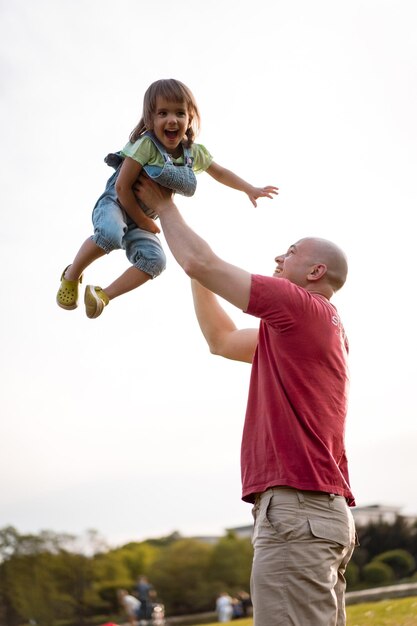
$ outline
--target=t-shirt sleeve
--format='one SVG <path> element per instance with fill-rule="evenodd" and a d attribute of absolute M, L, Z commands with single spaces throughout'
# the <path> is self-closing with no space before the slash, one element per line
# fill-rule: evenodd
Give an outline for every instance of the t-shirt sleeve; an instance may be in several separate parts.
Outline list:
<path fill-rule="evenodd" d="M 212 156 L 206 148 L 201 144 L 192 144 L 192 155 L 194 159 L 193 166 L 194 173 L 198 173 L 206 171 L 211 164 L 213 160 Z"/>
<path fill-rule="evenodd" d="M 284 278 L 277 278 L 258 275 L 252 275 L 250 297 L 248 307 L 246 313 L 262 319 L 264 322 L 278 330 L 282 330 L 293 324 L 295 320 L 304 314 L 306 303 L 309 297 L 306 291 Z"/>
<path fill-rule="evenodd" d="M 140 138 L 135 142 L 126 144 L 126 145 L 121 152 L 123 156 L 131 158 L 139 163 L 143 166 L 149 163 L 154 161 L 157 156 L 158 152 L 155 146 L 149 137 L 145 136 Z"/>

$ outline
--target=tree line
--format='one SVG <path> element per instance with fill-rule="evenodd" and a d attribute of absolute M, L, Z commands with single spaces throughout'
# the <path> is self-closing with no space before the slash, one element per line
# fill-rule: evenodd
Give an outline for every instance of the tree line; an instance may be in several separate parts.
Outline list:
<path fill-rule="evenodd" d="M 158 602 L 164 603 L 167 617 L 214 610 L 215 600 L 220 592 L 225 591 L 232 595 L 249 590 L 252 550 L 251 541 L 230 533 L 213 543 L 182 537 L 177 533 L 162 538 L 130 543 L 111 550 L 95 531 L 91 531 L 82 538 L 46 530 L 36 535 L 19 533 L 13 526 L 0 529 L 0 626 L 21 626 L 32 623 L 44 626 L 93 626 L 111 621 L 117 622 L 123 620 L 117 598 L 117 590 L 121 588 L 132 590 L 139 575 L 146 575 L 156 590 Z M 394 524 L 371 524 L 358 530 L 360 545 L 356 550 L 347 571 L 348 591 L 408 579 L 417 580 L 417 526 L 398 516 Z"/>

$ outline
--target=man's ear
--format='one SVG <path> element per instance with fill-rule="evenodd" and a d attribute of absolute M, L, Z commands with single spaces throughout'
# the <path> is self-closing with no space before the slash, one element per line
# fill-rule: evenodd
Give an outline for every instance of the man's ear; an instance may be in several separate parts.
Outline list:
<path fill-rule="evenodd" d="M 312 281 L 316 281 L 320 279 L 326 274 L 327 270 L 327 266 L 323 263 L 319 263 L 314 265 L 307 276 L 307 279 Z"/>

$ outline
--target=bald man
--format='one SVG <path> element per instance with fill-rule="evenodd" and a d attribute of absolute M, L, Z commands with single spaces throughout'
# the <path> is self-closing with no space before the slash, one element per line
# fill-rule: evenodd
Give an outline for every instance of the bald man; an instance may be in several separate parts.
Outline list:
<path fill-rule="evenodd" d="M 337 310 L 330 302 L 331 296 L 345 284 L 348 269 L 346 256 L 338 246 L 324 239 L 309 237 L 292 244 L 285 253 L 277 256 L 273 276 L 254 275 L 219 258 L 204 240 L 191 230 L 181 216 L 168 192 L 145 180 L 138 193 L 142 200 L 159 214 L 164 235 L 175 258 L 191 278 L 196 316 L 211 351 L 224 357 L 253 364 L 252 368 L 241 452 L 242 499 L 253 504 L 254 525 L 253 536 L 254 555 L 251 584 L 255 626 L 342 626 L 346 623 L 344 573 L 355 546 L 355 529 L 350 507 L 355 504 L 350 487 L 344 439 L 349 377 L 347 363 L 348 343 Z M 238 329 L 220 305 L 215 293 L 245 312 L 260 319 L 259 329 Z"/>

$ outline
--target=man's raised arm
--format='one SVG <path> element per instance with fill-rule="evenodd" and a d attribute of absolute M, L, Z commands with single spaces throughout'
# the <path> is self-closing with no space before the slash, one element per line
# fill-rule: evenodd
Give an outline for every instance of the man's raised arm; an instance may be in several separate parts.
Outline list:
<path fill-rule="evenodd" d="M 171 191 L 154 183 L 148 178 L 142 176 L 136 189 L 137 196 L 149 207 L 158 213 L 166 241 L 174 257 L 188 275 L 192 278 L 197 280 L 211 291 L 219 295 L 244 311 L 248 308 L 251 283 L 251 273 L 226 262 L 215 255 L 209 245 L 186 224 L 173 201 Z"/>
<path fill-rule="evenodd" d="M 210 291 L 204 287 L 196 280 L 191 281 L 194 305 L 196 316 L 201 330 L 212 353 L 229 359 L 251 363 L 256 348 L 258 336 L 258 329 L 253 328 L 243 329 L 237 329 L 234 323 L 224 310 L 220 305 L 216 296 Z"/>

